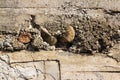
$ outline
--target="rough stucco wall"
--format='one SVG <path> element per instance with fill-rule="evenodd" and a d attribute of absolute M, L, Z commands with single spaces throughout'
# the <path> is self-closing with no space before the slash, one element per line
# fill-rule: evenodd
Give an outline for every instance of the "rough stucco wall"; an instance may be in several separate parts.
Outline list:
<path fill-rule="evenodd" d="M 22 0 L 1 0 L 0 3 L 1 3 L 0 7 L 1 17 L 0 19 L 2 19 L 1 22 L 1 26 L 2 24 L 5 25 L 4 19 L 9 25 L 9 26 L 13 26 L 13 25 L 9 23 L 16 22 L 14 21 L 16 16 L 22 14 L 54 14 L 58 15 L 61 14 L 65 14 L 65 12 L 60 11 L 58 8 L 65 4 L 65 2 L 71 2 L 72 5 L 76 6 L 80 6 L 82 8 L 98 8 L 108 10 L 119 11 L 119 0 L 112 0 L 114 1 L 108 0 L 103 0 L 105 1 L 99 0 L 100 1 L 96 0 L 96 1 L 78 0 L 71 1 L 67 0 L 66 1 L 64 0 L 54 0 L 50 1 L 46 0 L 43 1 L 39 0 L 40 1 L 36 0 L 30 0 L 32 1 L 27 0 L 29 1 L 25 0 L 21 1 Z M 73 11 L 69 11 L 71 12 L 66 12 L 67 14 L 71 13 L 69 14 L 76 14 L 76 15 L 78 14 Z M 74 11 L 74 8 L 73 9 Z"/>
<path fill-rule="evenodd" d="M 105 42 L 105 49 L 107 46 L 111 47 L 116 42 L 112 40 L 110 41 L 107 40 L 111 39 L 115 35 L 119 26 L 119 7 L 116 5 L 120 4 L 118 0 L 114 1 L 107 1 L 107 0 L 103 2 L 104 1 L 90 1 L 82 0 L 66 1 L 62 0 L 44 1 L 40 1 L 34 0 L 29 1 L 25 0 L 26 1 L 12 0 L 13 1 L 8 0 L 4 0 L 0 2 L 1 3 L 0 14 L 0 30 L 1 34 L 9 34 L 18 36 L 20 33 L 21 28 L 25 28 L 22 26 L 26 23 L 24 22 L 30 20 L 34 18 L 30 16 L 32 15 L 35 16 L 35 20 L 31 23 L 33 24 L 33 22 L 39 26 L 48 26 L 45 28 L 55 30 L 50 32 L 53 32 L 53 36 L 56 36 L 57 32 L 56 30 L 57 30 L 60 28 L 61 30 L 60 34 L 63 34 L 62 30 L 59 26 L 63 26 L 67 24 L 68 24 L 72 25 L 76 32 L 75 35 L 79 38 L 74 38 L 76 39 L 81 38 L 79 41 L 83 38 L 83 41 L 81 45 L 74 44 L 76 41 L 73 41 L 74 46 L 73 44 L 72 48 L 73 47 L 77 45 L 78 49 L 80 47 L 83 50 L 77 51 L 77 50 L 74 52 L 82 52 L 85 50 L 89 52 L 93 52 L 90 50 L 95 50 L 102 51 L 100 50 L 103 45 L 100 44 L 100 40 L 102 39 L 97 38 L 96 41 L 92 41 L 86 38 L 86 37 L 91 36 L 91 39 L 94 40 L 96 35 L 91 35 L 96 33 L 101 36 L 101 32 L 104 32 L 102 33 L 107 34 L 107 38 L 102 40 Z M 82 36 L 78 34 L 82 32 L 79 29 L 78 31 L 76 26 L 79 25 L 79 27 L 83 26 L 87 26 L 87 25 L 87 23 L 92 30 L 93 27 L 91 26 L 95 26 L 96 28 L 96 24 L 104 29 L 97 33 L 97 31 L 89 31 L 88 34 L 91 33 L 93 34 L 88 35 L 84 35 L 88 33 L 85 30 L 89 28 L 86 27 L 85 29 L 83 27 L 81 30 L 84 32 Z M 105 33 L 103 33 L 109 30 L 105 30 L 110 27 L 109 32 Z M 82 48 L 79 46 L 86 45 Z M 97 20 L 99 21 L 94 24 L 94 21 L 98 21 Z M 106 37 L 106 35 L 101 37 Z M 85 41 L 88 41 L 86 44 Z M 85 17 L 86 19 L 86 20 L 84 19 Z M 90 25 L 89 22 L 89 20 L 90 21 Z M 80 37 L 83 36 L 85 37 Z M 10 42 L 13 43 L 15 42 Z M 87 19 L 88 17 L 88 21 Z M 99 24 L 100 22 L 100 26 Z M 115 28 L 116 26 L 116 30 Z M 110 33 L 110 37 L 109 36 Z"/>
<path fill-rule="evenodd" d="M 85 80 L 89 79 L 96 80 L 116 80 L 120 78 L 120 73 L 119 75 L 120 68 L 120 64 L 111 58 L 101 55 L 91 56 L 87 56 L 75 55 L 64 52 L 44 51 L 32 53 L 28 53 L 27 51 L 19 51 L 21 52 L 7 53 L 1 53 L 0 58 L 0 71 L 1 71 L 0 75 L 0 79 L 3 80 L 7 80 L 5 79 L 12 80 L 33 80 L 82 80 L 80 79 Z M 8 65 L 9 64 L 11 65 Z"/>
<path fill-rule="evenodd" d="M 113 10 L 118 11 L 120 10 L 119 5 L 120 1 L 118 0 L 91 0 L 93 1 L 85 0 L 73 0 L 75 1 L 69 0 L 51 0 L 53 1 L 46 0 L 42 1 L 44 0 L 1 0 L 1 6 L 0 7 L 2 8 L 6 7 L 4 8 L 23 8 L 21 7 L 28 8 L 36 8 L 34 7 L 41 8 L 55 8 L 59 7 L 63 4 L 65 3 L 63 2 L 73 2 L 71 3 L 77 6 L 80 6 L 84 8 L 100 8 L 109 9 Z"/>
<path fill-rule="evenodd" d="M 80 55 L 76 55 L 64 54 L 66 52 L 62 52 L 62 54 L 56 53 L 52 52 L 51 54 L 48 52 L 40 53 L 40 52 L 33 54 L 26 52 L 19 52 L 17 53 L 12 54 L 12 53 L 5 54 L 0 53 L 3 55 L 8 55 L 10 59 L 7 64 L 3 61 L 7 59 L 6 58 L 1 56 L 2 59 L 0 60 L 1 66 L 0 71 L 0 76 L 1 80 L 7 80 L 5 79 L 14 80 L 12 79 L 18 80 L 20 77 L 20 80 L 26 80 L 31 78 L 33 80 L 39 80 L 37 79 L 44 80 L 75 80 L 79 80 L 83 79 L 84 80 L 88 79 L 99 80 L 115 80 L 119 79 L 120 73 L 119 75 L 120 67 L 119 63 L 118 63 L 112 59 L 99 56 L 93 57 L 95 56 L 87 56 L 81 57 Z M 69 14 L 80 15 L 84 16 L 82 14 L 78 14 L 78 12 L 76 12 L 77 7 L 79 7 L 83 9 L 87 9 L 90 16 L 95 17 L 95 15 L 97 15 L 96 11 L 98 10 L 99 15 L 100 14 L 99 10 L 107 11 L 109 13 L 113 12 L 113 14 L 119 14 L 120 12 L 120 8 L 119 3 L 120 5 L 120 0 L 0 0 L 0 32 L 4 32 L 5 33 L 14 35 L 18 34 L 21 27 L 20 24 L 24 23 L 24 20 L 30 18 L 30 15 L 35 15 L 37 16 L 36 23 L 43 23 L 44 21 L 49 19 L 45 17 L 41 18 L 41 15 L 56 15 L 60 16 L 64 14 Z M 113 48 L 113 51 L 109 56 L 114 55 L 116 49 L 118 50 L 117 55 L 116 53 L 114 58 L 114 56 L 112 56 L 113 58 L 119 60 L 118 58 L 119 50 L 118 46 Z M 70 9 L 65 11 L 61 10 L 61 7 L 63 7 L 67 4 L 69 5 L 70 2 L 70 5 L 73 5 Z M 27 75 L 26 71 L 30 71 L 31 74 Z M 102 20 L 103 14 L 101 13 L 100 17 Z M 60 61 L 60 64 L 57 62 L 53 60 L 57 60 Z M 119 18 L 117 19 L 118 23 L 117 23 L 119 26 Z M 9 75 L 6 76 L 4 71 L 8 71 L 5 73 Z M 37 60 L 41 60 L 37 62 L 32 62 Z M 39 72 L 39 69 L 44 71 Z M 8 64 L 9 62 L 11 65 L 10 67 Z M 60 72 L 59 68 L 60 66 L 61 70 Z M 10 70 L 13 73 L 9 73 Z M 49 59 L 54 61 L 49 61 Z M 1 71 L 2 71 L 4 72 L 2 74 Z M 52 21 L 52 19 L 49 20 Z M 90 61 L 87 60 L 89 59 Z M 27 63 L 25 62 L 28 61 Z"/>
<path fill-rule="evenodd" d="M 63 12 L 58 9 L 62 5 L 63 5 L 68 2 L 71 2 L 72 5 L 81 7 L 82 8 L 89 8 L 87 9 L 91 8 L 96 9 L 98 8 L 107 10 L 118 11 L 118 13 L 120 9 L 119 5 L 120 1 L 118 0 L 94 0 L 90 1 L 86 0 L 73 0 L 75 1 L 67 0 L 51 0 L 53 1 L 46 0 L 42 1 L 44 0 L 22 0 L 24 1 L 18 0 L 1 0 L 0 3 L 1 4 L 0 7 L 0 25 L 3 25 L 0 28 L 3 26 L 7 26 L 8 30 L 10 29 L 12 29 L 12 31 L 19 31 L 14 27 L 19 25 L 17 23 L 21 21 L 16 21 L 16 17 L 20 15 L 29 14 L 56 14 L 56 15 L 68 13 L 67 14 L 71 13 L 69 14 L 74 14 L 78 15 L 73 11 L 67 12 Z M 20 20 L 22 19 L 20 18 L 19 18 Z M 6 30 L 7 32 L 7 29 L 5 29 Z M 2 30 L 1 28 L 0 30 Z M 74 8 L 73 9 L 74 11 Z M 11 27 L 13 28 L 10 28 Z"/>

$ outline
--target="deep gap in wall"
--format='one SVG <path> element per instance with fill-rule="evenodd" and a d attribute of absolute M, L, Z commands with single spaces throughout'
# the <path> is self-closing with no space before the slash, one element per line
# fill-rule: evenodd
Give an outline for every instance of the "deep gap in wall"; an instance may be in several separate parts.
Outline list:
<path fill-rule="evenodd" d="M 106 48 L 106 46 L 103 40 L 104 39 L 99 39 L 98 41 L 100 45 L 99 52 L 101 52 L 105 50 Z"/>

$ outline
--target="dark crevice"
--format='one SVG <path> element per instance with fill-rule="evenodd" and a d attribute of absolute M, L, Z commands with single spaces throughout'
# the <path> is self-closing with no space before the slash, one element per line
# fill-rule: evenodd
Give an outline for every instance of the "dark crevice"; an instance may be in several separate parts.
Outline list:
<path fill-rule="evenodd" d="M 110 58 L 111 58 L 117 62 L 120 62 L 120 61 L 112 56 L 106 55 Z"/>
<path fill-rule="evenodd" d="M 35 15 L 31 15 L 32 21 L 31 19 L 31 24 L 33 27 L 34 28 L 40 29 L 40 26 L 39 25 L 35 23 L 35 17 L 36 19 Z"/>
<path fill-rule="evenodd" d="M 104 51 L 106 48 L 105 41 L 104 43 L 103 39 L 99 39 L 98 41 L 100 46 L 99 51 L 100 52 Z"/>
<path fill-rule="evenodd" d="M 110 10 L 105 10 L 103 11 L 107 14 L 113 15 L 113 16 L 117 14 L 120 14 L 120 11 L 116 11 Z"/>
<path fill-rule="evenodd" d="M 36 51 L 39 51 L 39 49 L 32 44 L 32 43 L 31 41 L 28 45 L 27 43 L 27 50 L 30 51 L 34 51 L 32 52 Z"/>

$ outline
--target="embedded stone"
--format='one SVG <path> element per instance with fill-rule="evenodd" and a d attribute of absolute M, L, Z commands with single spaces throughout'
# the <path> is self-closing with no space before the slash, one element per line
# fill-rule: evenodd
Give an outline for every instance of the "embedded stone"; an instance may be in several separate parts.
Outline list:
<path fill-rule="evenodd" d="M 26 32 L 22 32 L 18 38 L 19 41 L 23 43 L 29 43 L 31 41 L 32 35 L 30 33 Z"/>

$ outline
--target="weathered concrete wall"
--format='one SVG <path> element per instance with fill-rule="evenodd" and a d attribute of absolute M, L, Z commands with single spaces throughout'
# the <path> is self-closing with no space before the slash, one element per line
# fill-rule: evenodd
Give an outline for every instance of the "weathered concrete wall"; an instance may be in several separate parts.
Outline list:
<path fill-rule="evenodd" d="M 120 72 L 119 74 L 120 68 L 120 64 L 113 59 L 106 56 L 101 55 L 89 56 L 84 55 L 84 56 L 79 55 L 75 55 L 62 51 L 45 51 L 37 52 L 33 53 L 25 51 L 19 51 L 21 52 L 7 53 L 2 53 L 1 51 L 0 60 L 0 79 L 3 80 L 7 80 L 5 79 L 12 80 L 27 80 L 66 80 L 85 80 L 89 79 L 96 80 L 118 80 L 120 77 Z"/>
<path fill-rule="evenodd" d="M 86 56 L 82 56 L 77 54 L 74 55 L 70 53 L 60 51 L 46 52 L 35 52 L 37 53 L 22 51 L 11 53 L 0 52 L 0 80 L 89 80 L 116 80 L 120 79 L 120 63 L 119 65 L 120 57 L 120 52 L 119 43 L 118 45 L 113 47 L 109 55 L 109 57 L 105 55 Z M 72 24 L 72 21 L 77 23 L 76 19 L 79 18 L 83 20 L 83 17 L 89 18 L 89 17 L 94 19 L 97 20 L 108 22 L 108 24 L 112 25 L 113 28 L 112 29 L 117 31 L 120 25 L 120 0 L 0 0 L 0 41 L 4 40 L 4 37 L 7 37 L 8 35 L 12 36 L 13 40 L 9 39 L 13 42 L 11 46 L 15 45 L 14 48 L 23 48 L 24 45 L 18 42 L 14 43 L 13 39 L 13 37 L 17 38 L 20 32 L 21 28 L 21 27 L 26 26 L 25 21 L 27 21 L 31 20 L 31 15 L 33 15 L 36 17 L 35 22 L 36 24 L 41 25 L 45 24 L 45 22 L 56 23 L 59 25 L 62 23 L 66 22 L 67 23 Z M 74 16 L 73 19 L 68 19 L 65 17 L 63 17 L 67 15 L 71 15 Z M 110 44 L 111 45 L 117 42 L 113 40 Z M 107 39 L 106 42 L 109 42 L 109 39 Z M 103 37 L 106 39 L 106 37 L 109 38 L 107 36 Z M 89 20 L 88 20 L 86 26 L 89 22 Z M 91 39 L 94 40 L 95 38 Z M 0 45 L 1 47 L 1 42 Z"/>
<path fill-rule="evenodd" d="M 1 3 L 0 8 L 0 33 L 3 34 L 8 37 L 8 34 L 13 36 L 9 36 L 13 39 L 12 41 L 11 43 L 9 39 L 10 48 L 4 48 L 5 46 L 0 46 L 4 49 L 13 50 L 24 49 L 28 48 L 28 45 L 25 45 L 18 42 L 15 43 L 20 44 L 22 44 L 19 46 L 14 44 L 14 37 L 16 41 L 16 38 L 22 33 L 21 30 L 29 31 L 32 35 L 31 39 L 34 41 L 30 43 L 32 44 L 38 48 L 42 48 L 41 47 L 42 44 L 37 45 L 34 43 L 35 39 L 34 37 L 38 36 L 39 35 L 41 26 L 45 27 L 51 35 L 55 37 L 56 40 L 52 39 L 54 44 L 56 41 L 55 45 L 59 45 L 61 41 L 66 42 L 62 39 L 64 38 L 69 41 L 66 36 L 67 34 L 71 39 L 71 35 L 73 36 L 71 42 L 72 40 L 72 45 L 73 44 L 71 48 L 69 48 L 69 51 L 72 51 L 76 53 L 85 52 L 91 52 L 96 51 L 100 52 L 104 51 L 108 51 L 107 49 L 108 47 L 112 47 L 116 42 L 116 38 L 120 37 L 118 36 L 120 35 L 116 32 L 119 30 L 119 22 L 120 24 L 119 15 L 119 0 L 115 0 L 113 1 L 111 0 L 101 1 L 96 0 L 96 1 L 76 0 L 72 1 L 68 0 L 54 0 L 50 1 L 46 0 L 47 1 L 35 0 L 29 0 L 31 1 L 23 0 L 24 1 L 18 0 L 1 0 L 0 3 Z M 68 34 L 64 27 L 69 25 L 73 27 L 75 30 L 74 36 L 71 32 L 68 28 Z M 31 25 L 32 25 L 33 29 L 32 32 L 28 29 L 25 28 Z M 48 41 L 42 37 L 44 42 L 45 41 L 49 43 L 49 44 L 52 43 L 48 39 Z M 0 42 L 4 45 L 5 40 L 6 38 Z M 74 44 L 76 43 L 82 43 L 80 44 Z M 106 45 L 104 45 L 100 43 L 104 43 Z M 90 37 L 89 39 L 86 37 Z M 35 29 L 37 28 L 38 30 Z M 58 39 L 60 38 L 61 40 Z M 42 38 L 41 41 L 42 43 Z"/>
<path fill-rule="evenodd" d="M 72 2 L 73 5 L 79 6 L 85 8 L 100 8 L 109 9 L 117 11 L 119 11 L 120 9 L 119 5 L 120 1 L 118 0 L 91 0 L 93 1 L 85 0 L 73 0 L 75 1 L 69 0 L 51 0 L 53 1 L 46 0 L 42 1 L 44 0 L 1 0 L 1 4 L 0 7 L 3 8 L 23 8 L 21 7 L 28 8 L 57 8 L 64 4 L 66 2 Z"/>
<path fill-rule="evenodd" d="M 16 23 L 20 23 L 23 17 L 24 18 L 27 16 L 22 16 L 20 15 L 24 15 L 28 14 L 26 15 L 35 14 L 33 15 L 42 14 L 52 14 L 56 15 L 67 14 L 73 14 L 77 15 L 79 14 L 75 12 L 76 6 L 77 6 L 84 9 L 102 9 L 107 10 L 118 11 L 119 13 L 120 9 L 119 5 L 120 1 L 118 0 L 94 0 L 90 1 L 86 0 L 73 0 L 75 1 L 67 0 L 51 0 L 53 1 L 46 0 L 42 1 L 44 0 L 22 0 L 24 1 L 18 0 L 1 0 L 0 3 L 0 23 L 1 27 L 0 27 L 1 29 L 0 30 L 6 30 L 10 31 L 11 28 L 13 32 L 14 31 L 18 31 L 18 29 L 20 28 L 15 28 L 16 25 L 18 27 L 18 24 Z M 65 7 L 69 5 L 72 5 L 73 6 L 71 10 L 69 11 L 62 11 L 58 8 L 61 8 L 61 6 Z M 8 27 L 4 29 L 4 27 L 2 29 L 2 26 L 7 26 Z M 19 17 L 20 16 L 22 17 Z"/>

